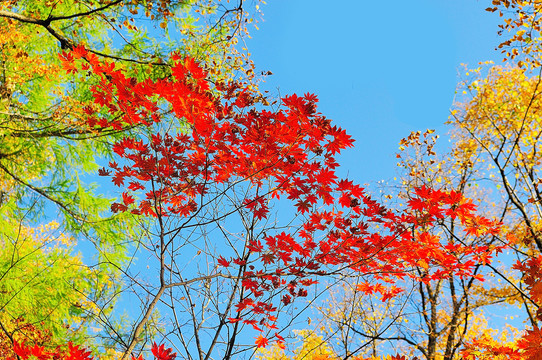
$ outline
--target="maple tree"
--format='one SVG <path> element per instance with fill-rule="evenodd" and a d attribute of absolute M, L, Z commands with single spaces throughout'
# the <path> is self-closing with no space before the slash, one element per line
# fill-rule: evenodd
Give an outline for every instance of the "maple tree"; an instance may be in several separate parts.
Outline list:
<path fill-rule="evenodd" d="M 297 298 L 307 297 L 310 286 L 320 278 L 350 270 L 366 277 L 357 285 L 364 293 L 380 293 L 384 301 L 402 291 L 393 283 L 408 276 L 424 283 L 453 276 L 469 278 L 478 263 L 487 263 L 498 248 L 484 245 L 446 242 L 428 230 L 437 222 L 450 218 L 462 225 L 467 235 L 496 234 L 499 225 L 475 214 L 475 207 L 462 193 L 418 187 L 403 211 L 390 211 L 369 197 L 359 185 L 336 175 L 336 154 L 353 145 L 350 135 L 317 112 L 315 95 L 283 97 L 279 108 L 272 110 L 264 108 L 265 98 L 236 82 L 208 82 L 207 73 L 191 58 L 173 54 L 172 77 L 138 80 L 81 46 L 62 54 L 63 66 L 68 72 L 89 71 L 101 80 L 91 88 L 96 106 L 85 108 L 87 125 L 93 129 L 121 129 L 127 126 L 139 126 L 140 133 L 126 136 L 114 144 L 113 149 L 118 159 L 99 171 L 123 189 L 122 200 L 112 205 L 112 210 L 145 217 L 150 221 L 139 244 L 147 253 L 147 265 L 156 271 L 155 280 L 136 277 L 136 266 L 120 269 L 142 299 L 143 313 L 133 326 L 130 336 L 122 342 L 126 359 L 151 330 L 155 312 L 159 310 L 163 322 L 168 316 L 187 356 L 194 350 L 204 359 L 216 352 L 229 359 L 251 345 L 237 343 L 238 333 L 247 325 L 256 331 L 256 345 L 261 348 L 273 340 L 284 343 L 277 324 L 279 315 Z M 271 217 L 272 206 L 293 207 L 292 219 L 286 219 L 287 225 L 279 225 L 283 219 L 278 215 Z M 163 119 L 173 116 L 181 121 L 179 130 L 162 127 Z M 167 109 L 165 116 L 158 112 L 159 108 Z M 179 259 L 192 259 L 187 265 Z"/>
<path fill-rule="evenodd" d="M 466 278 L 453 277 L 422 282 L 417 279 L 407 279 L 402 284 L 405 291 L 392 299 L 382 299 L 378 296 L 369 296 L 356 284 L 361 280 L 353 274 L 341 280 L 341 285 L 317 309 L 317 315 L 311 318 L 312 329 L 321 336 L 323 344 L 333 349 L 333 353 L 340 357 L 355 356 L 363 357 L 371 355 L 375 358 L 392 347 L 405 356 L 415 354 L 424 359 L 450 359 L 461 358 L 460 351 L 467 340 L 477 337 L 482 330 L 489 334 L 492 330 L 488 329 L 480 310 L 508 299 L 498 284 L 499 293 L 490 286 L 493 274 L 487 263 L 480 262 L 474 267 L 473 276 Z M 487 200 L 482 193 L 467 185 L 467 180 L 477 175 L 471 168 L 462 166 L 462 162 L 454 156 L 438 157 L 435 148 L 437 137 L 431 129 L 424 133 L 414 132 L 400 142 L 399 165 L 399 180 L 390 184 L 395 189 L 401 189 L 395 196 L 387 195 L 387 207 L 400 209 L 409 202 L 418 187 L 442 188 L 460 193 L 464 196 L 475 199 L 480 205 L 479 212 L 488 211 Z M 500 233 L 487 234 L 479 233 L 466 234 L 454 219 L 447 219 L 434 224 L 427 231 L 440 237 L 442 242 L 459 243 L 469 246 L 507 247 L 506 242 L 500 238 Z M 420 262 L 415 270 L 422 275 L 431 265 Z"/>

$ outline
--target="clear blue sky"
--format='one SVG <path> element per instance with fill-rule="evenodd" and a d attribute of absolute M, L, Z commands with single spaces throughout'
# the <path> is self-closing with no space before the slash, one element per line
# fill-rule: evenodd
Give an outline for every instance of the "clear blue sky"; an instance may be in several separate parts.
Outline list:
<path fill-rule="evenodd" d="M 312 92 L 320 97 L 320 111 L 345 129 L 356 139 L 355 148 L 346 151 L 340 159 L 343 169 L 349 171 L 349 177 L 361 183 L 392 179 L 395 174 L 395 156 L 399 140 L 413 131 L 431 128 L 444 135 L 448 130 L 444 123 L 447 119 L 454 96 L 461 62 L 474 67 L 478 62 L 489 60 L 501 61 L 500 53 L 494 50 L 499 41 L 497 34 L 498 15 L 484 11 L 491 1 L 463 0 L 369 1 L 354 0 L 335 2 L 316 0 L 270 0 L 262 7 L 264 16 L 257 26 L 261 29 L 251 31 L 252 39 L 247 42 L 258 71 L 269 70 L 274 73 L 261 88 L 283 94 Z"/>

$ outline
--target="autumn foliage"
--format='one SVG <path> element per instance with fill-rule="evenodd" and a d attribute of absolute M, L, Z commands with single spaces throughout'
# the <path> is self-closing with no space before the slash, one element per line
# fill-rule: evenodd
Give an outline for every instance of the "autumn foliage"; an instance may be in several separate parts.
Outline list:
<path fill-rule="evenodd" d="M 454 104 L 450 124 L 454 127 L 453 148 L 447 158 L 437 159 L 431 131 L 415 132 L 401 142 L 398 167 L 405 171 L 396 201 L 375 200 L 364 187 L 340 174 L 338 156 L 355 143 L 349 134 L 318 111 L 318 96 L 309 93 L 273 99 L 258 92 L 252 61 L 237 49 L 237 41 L 252 21 L 242 3 L 216 1 L 58 1 L 54 5 L 12 0 L 0 6 L 3 74 L 0 83 L 3 150 L 0 155 L 0 201 L 3 224 L 10 224 L 0 236 L 6 254 L 0 262 L 0 358 L 11 360 L 141 360 L 151 355 L 157 360 L 181 358 L 234 358 L 332 360 L 340 358 L 406 360 L 421 354 L 428 360 L 542 359 L 542 242 L 540 174 L 540 78 L 527 71 L 541 65 L 540 1 L 496 0 L 486 9 L 503 17 L 500 34 L 512 34 L 499 45 L 507 59 L 518 60 L 517 66 L 491 68 L 486 78 L 463 82 L 465 102 Z M 487 333 L 472 334 L 472 323 L 480 308 L 505 302 L 522 305 L 532 322 L 513 342 L 500 342 Z M 342 308 L 330 302 L 324 310 L 339 326 L 322 331 L 329 335 L 325 340 L 316 331 L 299 331 L 303 338 L 300 348 L 287 353 L 294 333 L 285 328 L 303 312 L 303 299 L 314 300 L 329 290 L 328 281 L 344 286 Z M 90 266 L 72 252 L 76 243 L 60 235 L 35 239 L 27 222 L 41 221 L 42 203 L 54 203 L 66 221 L 53 230 L 92 240 L 96 264 Z M 79 168 L 97 172 L 119 190 L 117 199 L 110 202 L 87 190 L 78 177 Z M 144 14 L 165 39 L 176 25 L 181 29 L 177 45 L 151 41 L 133 15 Z M 35 299 L 51 301 L 27 323 L 11 310 L 35 306 Z M 140 305 L 133 319 L 118 313 L 115 302 L 123 297 Z M 505 249 L 515 255 L 514 265 L 501 272 L 492 261 Z M 503 199 L 502 204 L 473 190 L 485 182 Z M 400 344 L 396 355 L 377 355 L 378 343 Z M 483 283 L 485 275 L 498 276 L 508 284 L 500 287 Z M 105 38 L 112 34 L 126 40 L 126 46 L 107 45 Z M 330 345 L 336 334 L 342 335 L 344 356 Z M 387 310 L 391 323 L 384 323 L 378 306 Z M 355 335 L 364 339 L 354 346 L 348 343 Z M 34 263 L 40 264 L 31 272 L 25 268 Z"/>
<path fill-rule="evenodd" d="M 89 70 L 102 79 L 92 90 L 95 103 L 106 110 L 107 116 L 100 115 L 91 107 L 86 108 L 89 129 L 120 129 L 143 125 L 151 130 L 150 136 L 126 136 L 112 147 L 119 159 L 100 171 L 100 175 L 111 176 L 115 184 L 123 189 L 122 201 L 112 204 L 112 211 L 166 219 L 172 217 L 193 219 L 213 203 L 221 201 L 229 189 L 242 186 L 248 189 L 240 203 L 242 209 L 249 212 L 256 223 L 269 217 L 269 204 L 275 199 L 285 198 L 291 201 L 302 220 L 295 230 L 267 233 L 262 239 L 249 239 L 245 257 L 220 257 L 215 260 L 223 268 L 235 267 L 241 270 L 243 287 L 247 295 L 239 299 L 236 306 L 237 315 L 228 319 L 233 323 L 241 321 L 259 331 L 275 328 L 277 306 L 266 294 L 281 288 L 286 289 L 280 300 L 286 306 L 296 298 L 307 296 L 308 287 L 320 277 L 341 268 L 353 269 L 361 274 L 372 274 L 377 283 L 364 282 L 359 285 L 367 294 L 379 292 L 385 300 L 401 290 L 393 286 L 381 286 L 382 282 L 390 284 L 406 276 L 425 281 L 452 276 L 469 277 L 475 264 L 486 263 L 498 248 L 464 246 L 460 243 L 442 243 L 438 237 L 426 231 L 436 222 L 446 218 L 458 219 L 468 235 L 498 232 L 498 223 L 475 215 L 475 206 L 460 194 L 421 187 L 403 212 L 391 211 L 369 197 L 362 187 L 347 179 L 338 179 L 335 156 L 353 143 L 352 138 L 317 111 L 317 98 L 313 94 L 285 96 L 279 109 L 268 109 L 261 105 L 261 99 L 239 83 L 210 84 L 205 71 L 191 59 L 175 55 L 171 77 L 141 82 L 126 76 L 111 63 L 99 60 L 82 46 L 62 55 L 64 68 L 70 72 Z M 162 120 L 157 111 L 162 105 L 180 121 L 185 130 L 174 132 L 153 131 Z M 418 265 L 426 269 L 421 277 L 411 270 Z M 268 340 L 260 335 L 256 346 L 265 346 Z M 275 332 L 279 343 L 283 339 Z"/>
<path fill-rule="evenodd" d="M 46 345 L 39 345 L 35 343 L 34 345 L 29 345 L 24 341 L 20 342 L 14 339 L 13 347 L 4 352 L 4 358 L 7 360 L 91 360 L 99 360 L 92 356 L 91 352 L 78 345 L 75 345 L 70 342 L 64 346 L 59 346 L 53 349 Z M 159 346 L 154 342 L 151 351 L 155 360 L 174 360 L 176 357 L 176 353 L 172 352 L 172 349 L 166 349 L 163 344 Z M 41 337 L 43 333 L 32 326 L 26 325 L 27 328 L 31 327 L 35 337 Z M 137 357 L 132 356 L 132 360 L 144 360 L 143 354 Z"/>

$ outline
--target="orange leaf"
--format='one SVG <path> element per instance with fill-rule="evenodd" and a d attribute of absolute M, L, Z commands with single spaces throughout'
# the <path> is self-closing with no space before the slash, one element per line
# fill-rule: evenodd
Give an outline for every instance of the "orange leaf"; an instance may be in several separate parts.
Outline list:
<path fill-rule="evenodd" d="M 268 339 L 264 337 L 260 334 L 256 339 L 255 343 L 259 349 L 261 347 L 266 347 L 268 344 Z"/>

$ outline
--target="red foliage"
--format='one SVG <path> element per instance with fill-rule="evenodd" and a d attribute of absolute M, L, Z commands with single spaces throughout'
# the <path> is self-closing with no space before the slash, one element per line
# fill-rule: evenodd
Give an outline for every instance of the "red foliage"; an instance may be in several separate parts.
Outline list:
<path fill-rule="evenodd" d="M 465 350 L 463 350 L 462 355 L 466 360 L 486 359 L 499 357 L 514 360 L 538 360 L 542 359 L 542 332 L 538 326 L 534 325 L 532 330 L 526 330 L 522 337 L 518 339 L 514 345 L 505 344 L 501 344 L 495 341 L 488 336 L 483 335 L 476 339 L 466 344 Z M 518 261 L 513 268 L 520 271 L 523 275 L 522 280 L 527 286 L 527 291 L 532 302 L 537 305 L 536 320 L 542 321 L 542 281 L 542 255 L 527 259 L 523 262 Z"/>
<path fill-rule="evenodd" d="M 311 94 L 286 96 L 282 100 L 282 107 L 276 110 L 260 109 L 259 97 L 237 83 L 211 85 L 206 79 L 206 72 L 191 59 L 173 56 L 172 76 L 154 81 L 128 78 L 111 63 L 101 62 L 80 47 L 73 52 L 62 55 L 67 71 L 74 71 L 74 59 L 84 57 L 92 72 L 101 77 L 100 85 L 91 88 L 96 102 L 107 114 L 104 118 L 88 107 L 87 125 L 92 129 L 121 129 L 135 125 L 152 127 L 161 121 L 157 99 L 167 104 L 171 113 L 186 124 L 187 132 L 156 134 L 145 140 L 128 136 L 115 144 L 114 151 L 125 165 L 110 164 L 110 170 L 101 170 L 100 175 L 113 174 L 113 182 L 124 190 L 122 203 L 113 204 L 112 210 L 157 217 L 193 217 L 216 196 L 212 186 L 227 184 L 232 187 L 242 182 L 252 189 L 266 189 L 245 198 L 241 206 L 254 216 L 254 221 L 265 220 L 269 214 L 268 204 L 272 199 L 285 197 L 293 202 L 302 222 L 296 231 L 270 234 L 249 244 L 250 255 L 258 257 L 259 261 L 252 261 L 248 271 L 246 259 L 218 257 L 216 262 L 223 267 L 236 265 L 243 273 L 243 285 L 248 295 L 237 303 L 237 322 L 248 314 L 260 314 L 262 319 L 251 325 L 275 326 L 268 320 L 277 307 L 263 295 L 283 287 L 288 293 L 282 296 L 282 303 L 287 306 L 294 298 L 307 296 L 306 287 L 316 282 L 315 278 L 341 268 L 349 268 L 364 274 L 373 274 L 377 280 L 391 283 L 406 276 L 414 277 L 413 267 L 426 268 L 422 282 L 449 276 L 471 276 L 474 265 L 488 261 L 495 250 L 479 246 L 464 247 L 461 243 L 444 243 L 428 231 L 433 224 L 446 218 L 459 219 L 468 236 L 499 231 L 497 224 L 474 214 L 475 206 L 459 193 L 419 188 L 405 212 L 393 212 L 370 198 L 359 185 L 337 176 L 335 155 L 354 144 L 351 137 L 316 110 L 317 97 Z M 385 299 L 397 293 L 398 289 L 385 290 L 367 287 L 367 293 L 379 291 Z M 132 194 L 141 189 L 145 191 L 144 199 L 138 200 Z M 258 346 L 267 343 L 258 337 Z"/>
<path fill-rule="evenodd" d="M 518 261 L 513 268 L 522 272 L 523 276 L 523 282 L 527 285 L 527 289 L 529 293 L 532 300 L 538 304 L 542 304 L 542 254 L 536 257 L 532 257 L 528 259 L 523 262 Z M 542 320 L 542 309 L 539 308 L 537 312 L 536 316 L 538 320 Z"/>
<path fill-rule="evenodd" d="M 542 255 L 530 258 L 522 263 L 518 261 L 513 268 L 519 270 L 523 273 L 522 281 L 526 284 L 531 300 L 537 305 L 536 318 L 538 321 L 542 321 Z M 528 360 L 535 360 L 542 359 L 542 331 L 535 325 L 532 330 L 527 330 L 521 339 L 518 340 L 517 344 L 518 348 L 522 350 L 523 359 Z"/>
<path fill-rule="evenodd" d="M 67 344 L 67 347 L 58 347 L 54 349 L 47 349 L 43 346 L 33 345 L 35 346 L 28 346 L 24 343 L 19 343 L 15 341 L 13 347 L 14 351 L 17 356 L 13 356 L 7 359 L 10 360 L 26 360 L 32 358 L 38 360 L 54 360 L 58 359 L 69 360 L 93 360 L 91 352 L 72 344 L 71 342 Z"/>
<path fill-rule="evenodd" d="M 24 319 L 20 318 L 14 320 L 9 323 L 9 328 L 12 329 L 7 335 L 5 327 L 0 333 L 0 359 L 11 360 L 100 360 L 92 356 L 91 352 L 83 347 L 76 345 L 71 342 L 57 346 L 50 345 L 52 340 L 50 331 L 28 323 Z M 151 350 L 155 360 L 175 360 L 176 354 L 172 353 L 172 349 L 166 349 L 164 345 L 158 346 L 155 342 Z M 144 360 L 143 356 L 139 356 L 137 360 Z M 132 359 L 136 359 L 132 355 Z"/>
<path fill-rule="evenodd" d="M 7 357 L 7 360 L 26 360 L 30 359 L 41 360 L 92 360 L 95 358 L 91 354 L 91 352 L 77 345 L 73 345 L 70 341 L 66 346 L 60 346 L 53 349 L 47 349 L 46 347 L 37 345 L 31 346 L 27 346 L 24 342 L 20 343 L 16 341 L 13 344 L 13 355 Z M 165 349 L 164 345 L 158 346 L 155 342 L 152 347 L 152 352 L 155 360 L 175 360 L 176 356 L 176 353 L 172 353 L 172 348 Z M 145 360 L 141 355 L 137 359 L 132 355 L 132 360 Z"/>
<path fill-rule="evenodd" d="M 256 340 L 255 343 L 257 346 L 258 347 L 266 347 L 268 344 L 268 339 L 264 337 L 261 335 L 259 335 Z"/>
<path fill-rule="evenodd" d="M 157 360 L 174 360 L 176 357 L 176 353 L 172 353 L 172 349 L 171 348 L 165 349 L 164 345 L 163 344 L 159 346 L 155 343 L 154 343 L 151 350 L 156 359 Z"/>
<path fill-rule="evenodd" d="M 524 360 L 538 360 L 542 359 L 542 331 L 536 326 L 531 330 L 527 330 L 523 337 L 519 340 L 517 344 L 519 349 L 521 349 Z"/>

